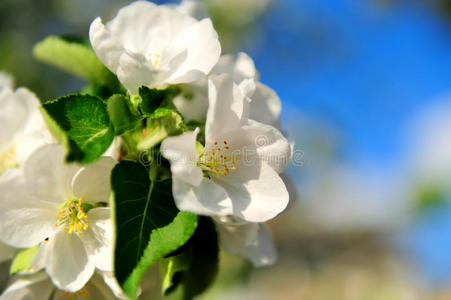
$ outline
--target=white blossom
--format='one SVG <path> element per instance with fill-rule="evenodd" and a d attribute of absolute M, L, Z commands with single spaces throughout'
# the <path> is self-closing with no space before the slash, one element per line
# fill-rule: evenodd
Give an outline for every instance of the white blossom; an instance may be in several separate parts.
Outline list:
<path fill-rule="evenodd" d="M 279 175 L 286 166 L 291 153 L 290 144 L 276 128 L 249 119 L 249 105 L 248 100 L 229 75 L 212 76 L 209 82 L 209 106 L 206 123 L 205 136 L 205 148 L 199 153 L 196 147 L 196 140 L 199 130 L 188 132 L 176 137 L 170 137 L 164 140 L 161 146 L 161 153 L 170 161 L 173 180 L 173 194 L 177 205 L 179 209 L 205 215 L 222 216 L 232 215 L 250 222 L 263 222 L 274 217 L 285 209 L 288 203 L 288 193 L 284 184 Z"/>
<path fill-rule="evenodd" d="M 43 272 L 39 272 L 37 273 L 23 276 L 15 278 L 0 297 L 1 300 L 49 300 L 72 299 L 93 299 L 97 300 L 126 299 L 121 290 L 116 286 L 110 284 L 112 275 L 104 272 L 96 272 L 85 286 L 78 290 L 79 291 L 69 292 L 57 289 L 52 283 L 49 277 Z"/>
<path fill-rule="evenodd" d="M 265 124 L 278 126 L 282 107 L 280 99 L 274 90 L 259 81 L 260 76 L 253 61 L 247 54 L 241 52 L 236 55 L 223 55 L 211 72 L 213 75 L 228 74 L 232 76 L 234 82 L 242 88 L 244 93 L 251 99 L 250 108 L 250 118 Z M 198 82 L 181 86 L 182 92 L 174 99 L 174 103 L 179 111 L 184 115 L 186 119 L 204 120 L 208 106 L 207 87 L 207 80 L 200 80 Z"/>
<path fill-rule="evenodd" d="M 167 85 L 192 82 L 200 79 L 206 76 L 218 61 L 221 50 L 217 34 L 210 19 L 206 18 L 200 21 L 169 6 L 163 5 L 159 6 L 147 1 L 136 1 L 120 10 L 115 18 L 105 25 L 99 17 L 92 22 L 89 35 L 91 43 L 98 57 L 112 72 L 116 74 L 123 85 L 133 94 L 137 94 L 139 87 L 144 86 L 152 88 L 159 88 Z"/>
<path fill-rule="evenodd" d="M 68 291 L 76 291 L 83 287 L 92 275 L 95 268 L 106 271 L 112 271 L 112 231 L 109 207 L 103 207 L 108 203 L 110 194 L 109 176 L 114 163 L 111 157 L 103 157 L 91 165 L 84 167 L 73 164 L 64 164 L 65 151 L 62 146 L 51 144 L 42 147 L 35 151 L 25 163 L 23 174 L 18 170 L 6 180 L 0 182 L 0 240 L 13 247 L 26 248 L 40 245 L 32 264 L 32 271 L 44 268 L 58 288 Z"/>
<path fill-rule="evenodd" d="M 222 248 L 227 252 L 234 254 L 240 254 L 252 262 L 254 266 L 259 267 L 274 264 L 277 258 L 277 253 L 270 234 L 265 225 L 260 223 L 251 223 L 239 220 L 240 219 L 229 217 L 219 217 L 214 219 L 217 227 Z"/>
<path fill-rule="evenodd" d="M 39 109 L 40 103 L 34 94 L 25 88 L 20 88 L 14 91 L 10 85 L 12 80 L 5 79 L 2 84 L 7 84 L 0 87 L 0 122 L 1 126 L 0 135 L 0 175 L 10 169 L 21 167 L 30 154 L 36 149 L 41 146 L 52 142 L 53 139 L 47 128 Z M 1 76 L 6 78 L 4 74 Z"/>
<path fill-rule="evenodd" d="M 5 72 L 1 71 L 0 72 L 0 89 L 4 88 L 5 87 L 9 87 L 7 88 L 13 89 L 14 87 L 14 80 L 12 76 Z"/>

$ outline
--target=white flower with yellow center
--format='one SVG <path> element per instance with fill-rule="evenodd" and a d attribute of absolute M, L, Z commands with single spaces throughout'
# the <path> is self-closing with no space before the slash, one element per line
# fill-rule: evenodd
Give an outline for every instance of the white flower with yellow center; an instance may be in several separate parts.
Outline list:
<path fill-rule="evenodd" d="M 277 127 L 279 124 L 279 120 L 282 108 L 280 99 L 274 90 L 259 81 L 260 76 L 252 59 L 246 54 L 242 52 L 236 55 L 225 55 L 220 58 L 216 66 L 212 69 L 211 74 L 219 75 L 222 74 L 228 74 L 232 76 L 234 82 L 241 87 L 243 91 L 250 99 L 250 118 L 259 122 Z M 207 80 L 201 80 L 195 83 L 181 86 L 183 92 L 174 99 L 174 103 L 179 111 L 182 113 L 187 120 L 204 120 L 205 118 L 208 106 L 207 87 Z"/>
<path fill-rule="evenodd" d="M 43 272 L 39 272 L 34 274 L 14 278 L 11 283 L 2 294 L 0 297 L 1 300 L 18 300 L 22 299 L 45 300 L 86 300 L 90 299 L 97 300 L 127 299 L 117 287 L 110 284 L 112 275 L 102 272 L 96 272 L 85 286 L 76 292 L 70 292 L 59 290 L 54 286 L 48 276 Z"/>
<path fill-rule="evenodd" d="M 53 139 L 46 126 L 39 109 L 40 102 L 33 93 L 24 88 L 20 88 L 14 91 L 11 86 L 12 80 L 3 73 L 1 73 L 0 84 L 0 122 L 1 126 L 0 135 L 0 175 L 11 169 L 21 167 L 30 154 L 36 149 L 41 146 L 50 143 Z"/>
<path fill-rule="evenodd" d="M 260 223 L 250 223 L 231 217 L 218 217 L 214 219 L 218 230 L 221 247 L 227 252 L 234 254 L 238 254 L 243 256 L 252 262 L 254 266 L 259 267 L 274 264 L 277 258 L 277 252 L 273 243 L 271 235 L 265 225 Z"/>
<path fill-rule="evenodd" d="M 175 84 L 192 82 L 206 76 L 218 61 L 221 49 L 217 34 L 210 19 L 206 18 L 200 21 L 179 11 L 173 7 L 163 5 L 159 6 L 147 1 L 136 1 L 120 10 L 115 18 L 104 25 L 99 17 L 92 22 L 89 33 L 91 43 L 98 57 L 112 72 L 116 74 L 123 85 L 133 94 L 137 94 L 139 87 L 144 86 L 151 88 L 163 87 L 168 84 Z"/>
<path fill-rule="evenodd" d="M 248 100 L 229 75 L 212 76 L 209 82 L 209 106 L 206 123 L 205 136 L 205 146 L 202 150 L 196 144 L 196 140 L 199 130 L 168 138 L 162 142 L 161 149 L 162 155 L 170 161 L 173 180 L 173 194 L 177 205 L 179 209 L 205 215 L 222 216 L 231 215 L 250 222 L 263 222 L 274 217 L 286 208 L 288 201 L 288 193 L 284 184 L 279 175 L 283 170 L 288 162 L 291 153 L 290 144 L 276 128 L 249 119 Z"/>
<path fill-rule="evenodd" d="M 112 271 L 112 234 L 110 214 L 110 208 L 106 206 L 109 200 L 110 191 L 109 178 L 115 160 L 109 157 L 103 157 L 91 165 L 85 167 L 64 163 L 65 150 L 62 146 L 51 144 L 37 149 L 25 163 L 23 174 L 18 169 L 15 174 L 9 173 L 8 180 L 0 181 L 0 240 L 13 247 L 26 248 L 40 245 L 32 264 L 32 271 L 44 268 L 56 286 L 61 289 L 72 292 L 81 289 L 93 274 L 95 268 L 106 271 Z"/>

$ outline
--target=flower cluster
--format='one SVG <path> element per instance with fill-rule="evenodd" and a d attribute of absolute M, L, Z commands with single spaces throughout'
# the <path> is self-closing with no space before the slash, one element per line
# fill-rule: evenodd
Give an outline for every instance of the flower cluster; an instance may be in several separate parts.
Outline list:
<path fill-rule="evenodd" d="M 36 96 L 25 88 L 13 89 L 12 78 L 0 72 L 0 125 L 0 260 L 12 259 L 10 273 L 14 276 L 0 299 L 56 299 L 60 296 L 72 299 L 136 299 L 139 295 L 142 275 L 155 262 L 159 260 L 163 278 L 163 292 L 168 293 L 177 288 L 183 289 L 186 299 L 194 296 L 206 287 L 193 289 L 193 281 L 216 268 L 219 244 L 224 251 L 242 255 L 258 267 L 275 263 L 276 250 L 264 223 L 280 214 L 288 206 L 289 196 L 280 174 L 290 160 L 292 146 L 279 130 L 280 99 L 272 89 L 259 81 L 259 75 L 251 58 L 244 53 L 221 56 L 221 46 L 211 20 L 205 16 L 206 10 L 199 2 L 185 1 L 179 5 L 158 5 L 145 1 L 137 1 L 119 10 L 115 18 L 105 24 L 99 16 L 90 24 L 89 37 L 92 48 L 83 43 L 58 37 L 50 37 L 36 45 L 34 53 L 38 59 L 82 77 L 90 83 L 81 92 L 40 104 Z M 175 271 L 183 273 L 191 281 L 172 281 Z M 199 256 L 203 266 L 196 265 Z"/>

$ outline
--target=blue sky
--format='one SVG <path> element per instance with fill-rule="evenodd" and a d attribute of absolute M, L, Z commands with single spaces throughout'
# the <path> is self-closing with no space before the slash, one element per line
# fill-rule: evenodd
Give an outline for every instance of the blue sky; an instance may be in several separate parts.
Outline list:
<path fill-rule="evenodd" d="M 418 4 L 400 4 L 388 7 L 368 0 L 357 1 L 353 0 L 280 0 L 264 18 L 258 43 L 246 49 L 255 60 L 264 81 L 275 89 L 283 100 L 283 124 L 296 123 L 296 118 L 301 114 L 320 118 L 329 122 L 335 129 L 346 137 L 343 147 L 347 157 L 350 161 L 367 163 L 390 170 L 393 165 L 402 164 L 408 145 L 405 134 L 406 124 L 425 107 L 451 91 L 451 28 L 433 12 Z M 451 281 L 451 238 L 451 209 L 429 212 L 404 235 L 396 237 L 395 243 L 412 257 L 420 268 L 420 272 L 430 284 L 440 285 Z"/>
<path fill-rule="evenodd" d="M 333 1 L 321 0 L 282 0 L 272 8 L 263 21 L 260 42 L 248 48 L 262 74 L 262 80 L 277 90 L 284 102 L 284 118 L 287 123 L 300 112 L 327 118 L 340 131 L 344 132 L 349 142 L 348 155 L 356 159 L 376 161 L 380 163 L 396 163 L 402 156 L 406 146 L 403 136 L 404 127 L 410 116 L 424 105 L 451 90 L 451 30 L 437 15 L 420 5 L 396 5 L 389 7 L 367 0 L 362 1 L 346 0 Z"/>

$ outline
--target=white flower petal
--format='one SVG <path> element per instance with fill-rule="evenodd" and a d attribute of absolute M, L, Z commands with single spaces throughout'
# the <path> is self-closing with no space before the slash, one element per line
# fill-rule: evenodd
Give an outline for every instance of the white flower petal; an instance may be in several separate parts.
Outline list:
<path fill-rule="evenodd" d="M 208 10 L 206 4 L 200 1 L 194 0 L 184 0 L 178 5 L 174 5 L 175 9 L 198 20 L 208 17 Z"/>
<path fill-rule="evenodd" d="M 101 157 L 92 164 L 82 168 L 73 178 L 72 186 L 73 194 L 78 198 L 83 198 L 83 201 L 91 203 L 103 202 L 108 203 L 110 195 L 110 173 L 116 162 L 110 157 Z"/>
<path fill-rule="evenodd" d="M 217 62 L 220 55 L 221 49 L 217 34 L 210 19 L 207 18 L 193 24 L 187 28 L 174 38 L 169 48 L 176 49 L 187 49 L 187 56 L 185 61 L 170 78 L 168 82 L 171 83 L 185 83 L 197 80 L 207 75 Z"/>
<path fill-rule="evenodd" d="M 4 88 L 0 93 L 0 104 L 2 107 L 0 114 L 0 123 L 4 127 L 0 133 L 0 153 L 2 149 L 14 148 L 15 163 L 21 166 L 32 152 L 39 147 L 54 141 L 47 128 L 39 109 L 40 103 L 36 96 L 31 92 L 24 88 L 20 88 L 13 92 L 8 88 Z"/>
<path fill-rule="evenodd" d="M 174 179 L 186 182 L 194 186 L 198 186 L 204 178 L 201 169 L 197 165 L 197 160 L 198 154 L 196 148 L 196 139 L 199 129 L 194 130 L 196 131 L 190 131 L 178 136 L 165 138 L 162 143 L 160 150 L 163 156 L 171 162 L 171 171 Z"/>
<path fill-rule="evenodd" d="M 112 72 L 116 73 L 122 84 L 133 94 L 137 93 L 139 87 L 143 85 L 153 88 L 158 88 L 170 83 L 192 82 L 206 75 L 216 63 L 220 54 L 220 47 L 218 39 L 210 20 L 206 19 L 199 22 L 193 18 L 176 10 L 175 8 L 163 5 L 159 6 L 146 1 L 136 1 L 120 10 L 115 18 L 104 26 L 98 17 L 91 25 L 90 32 L 90 40 L 97 55 L 100 59 Z"/>
<path fill-rule="evenodd" d="M 24 171 L 30 193 L 42 200 L 57 203 L 61 203 L 72 199 L 66 199 L 72 196 L 71 184 L 73 176 L 80 168 L 80 166 L 76 164 L 65 164 L 65 150 L 63 146 L 55 144 L 51 144 L 42 147 L 36 150 L 30 157 L 25 164 Z"/>
<path fill-rule="evenodd" d="M 111 208 L 93 208 L 88 213 L 88 217 L 90 222 L 88 230 L 83 233 L 80 238 L 83 242 L 88 254 L 93 260 L 98 269 L 106 271 L 113 271 L 113 228 L 111 218 Z"/>
<path fill-rule="evenodd" d="M 225 221 L 219 217 L 215 219 L 218 228 L 221 245 L 225 251 L 236 254 L 240 254 L 248 259 L 257 267 L 273 264 L 277 258 L 277 252 L 272 241 L 271 235 L 264 224 L 251 223 L 240 221 Z"/>
<path fill-rule="evenodd" d="M 251 223 L 235 219 L 235 218 L 226 217 L 224 218 L 214 218 L 219 233 L 220 241 L 222 248 L 226 251 L 230 253 L 241 254 L 244 248 L 251 242 L 255 241 L 258 237 L 259 223 Z"/>
<path fill-rule="evenodd" d="M 138 94 L 139 88 L 140 86 L 159 87 L 162 81 L 161 79 L 161 74 L 153 68 L 143 55 L 125 52 L 119 57 L 119 66 L 116 72 L 118 78 L 125 87 L 133 94 Z"/>
<path fill-rule="evenodd" d="M 45 268 L 49 265 L 49 263 L 52 253 L 52 249 L 53 243 L 50 242 L 50 239 L 53 239 L 53 235 L 51 236 L 50 236 L 44 241 L 39 244 L 39 247 L 34 256 L 32 260 L 30 268 L 30 272 L 36 272 Z"/>
<path fill-rule="evenodd" d="M 272 126 L 264 124 L 251 120 L 249 120 L 248 125 L 244 126 L 243 129 L 247 133 L 247 137 L 253 140 L 253 142 L 256 147 L 257 154 L 260 158 L 262 160 L 271 166 L 277 173 L 281 173 L 285 168 L 291 158 L 292 147 L 290 143 L 279 130 Z"/>
<path fill-rule="evenodd" d="M 158 6 L 151 2 L 145 1 L 136 1 L 118 11 L 117 16 L 107 23 L 106 27 L 125 49 L 134 53 L 140 53 L 144 54 L 153 53 L 157 53 L 162 54 L 163 49 L 167 47 L 176 34 L 196 22 L 196 20 L 177 11 L 167 6 Z"/>
<path fill-rule="evenodd" d="M 111 157 L 116 161 L 119 159 L 121 147 L 121 138 L 117 137 L 115 137 L 112 143 L 108 149 L 107 149 L 103 155 Z"/>
<path fill-rule="evenodd" d="M 97 271 L 99 272 L 95 272 L 99 274 L 103 277 L 103 280 L 110 289 L 114 294 L 115 297 L 119 299 L 124 299 L 124 300 L 128 299 L 128 298 L 119 284 L 113 272 Z M 103 282 L 101 282 L 97 279 L 99 276 L 94 277 L 93 275 L 93 285 L 97 285 L 97 286 L 103 283 Z"/>
<path fill-rule="evenodd" d="M 28 188 L 20 171 L 18 170 L 11 171 L 7 173 L 8 177 L 2 177 L 0 184 L 0 239 L 7 244 L 15 247 L 22 248 L 32 247 L 51 235 L 55 231 L 53 223 L 57 218 L 57 208 L 50 203 L 47 203 L 30 195 Z"/>
<path fill-rule="evenodd" d="M 125 50 L 120 42 L 117 37 L 113 36 L 111 32 L 106 28 L 99 16 L 90 24 L 89 35 L 90 41 L 92 46 L 98 57 L 105 65 L 109 69 L 114 73 L 116 73 L 119 65 L 119 59 L 121 55 Z"/>
<path fill-rule="evenodd" d="M 173 188 L 172 188 L 175 201 L 178 208 L 183 211 L 188 211 L 202 215 L 213 215 L 224 216 L 232 213 L 232 204 L 225 190 L 210 180 L 204 178 L 199 186 L 194 186 L 178 179 L 173 179 Z"/>
<path fill-rule="evenodd" d="M 250 112 L 250 119 L 252 119 L 262 123 L 267 124 L 274 126 L 278 126 L 280 114 L 281 114 L 282 106 L 280 99 L 274 90 L 267 86 L 261 83 L 257 83 L 256 89 L 254 93 L 251 97 Z"/>
<path fill-rule="evenodd" d="M 49 263 L 46 270 L 54 284 L 59 288 L 70 292 L 74 292 L 82 288 L 88 281 L 94 272 L 95 266 L 88 256 L 81 240 L 77 235 L 69 235 L 66 231 L 60 230 L 50 239 L 51 247 L 51 255 L 49 259 Z"/>
<path fill-rule="evenodd" d="M 105 300 L 116 299 L 115 295 L 113 293 L 108 287 L 105 283 L 106 283 L 98 272 L 95 272 L 91 279 L 87 285 L 84 290 L 89 294 L 89 299 L 101 300 Z M 128 299 L 124 297 L 119 299 Z M 55 298 L 55 300 L 59 299 L 61 298 Z"/>
<path fill-rule="evenodd" d="M 44 272 L 40 272 L 40 273 L 19 277 L 14 280 L 3 293 L 0 297 L 1 300 L 48 300 L 54 289 L 52 284 L 48 277 Z"/>
<path fill-rule="evenodd" d="M 251 78 L 258 80 L 259 76 L 254 63 L 252 59 L 244 52 L 240 52 L 236 56 L 231 54 L 223 55 L 219 60 L 217 64 L 212 71 L 212 74 L 221 74 L 226 73 L 231 75 L 235 83 L 240 84 L 243 80 Z"/>
<path fill-rule="evenodd" d="M 209 142 L 213 143 L 216 137 L 233 130 L 241 127 L 247 120 L 246 116 L 243 115 L 245 102 L 246 100 L 242 92 L 229 75 L 223 74 L 224 75 L 211 76 L 209 80 L 209 109 L 208 109 L 205 133 L 207 142 L 206 149 L 209 150 Z"/>
<path fill-rule="evenodd" d="M 256 87 L 256 83 L 254 79 L 243 79 L 238 85 L 241 90 L 245 96 L 245 97 L 249 98 L 255 93 Z"/>
<path fill-rule="evenodd" d="M 285 168 L 291 158 L 292 147 L 289 142 L 278 129 L 272 126 L 260 123 L 252 120 L 248 120 L 247 124 L 233 131 L 228 132 L 220 136 L 214 138 L 219 141 L 223 140 L 227 141 L 231 152 L 241 160 L 245 161 L 247 165 L 252 164 L 257 161 L 263 161 L 272 167 L 277 173 L 281 173 Z"/>
<path fill-rule="evenodd" d="M 249 259 L 254 265 L 254 266 L 259 267 L 273 264 L 276 262 L 278 255 L 271 236 L 265 225 L 260 224 L 259 228 L 258 237 L 254 242 L 247 245 L 243 251 L 242 255 Z"/>
<path fill-rule="evenodd" d="M 5 87 L 12 89 L 14 88 L 14 81 L 13 77 L 9 74 L 5 72 L 1 71 L 0 72 L 0 89 L 4 88 Z"/>
<path fill-rule="evenodd" d="M 233 204 L 233 215 L 250 222 L 264 222 L 275 217 L 285 209 L 289 201 L 289 195 L 284 183 L 278 174 L 273 168 L 264 162 L 253 162 L 251 166 L 239 161 L 237 164 L 237 169 L 226 176 L 216 180 L 214 180 L 225 189 Z"/>
<path fill-rule="evenodd" d="M 203 79 L 186 85 L 181 85 L 182 92 L 176 96 L 173 100 L 173 102 L 177 109 L 183 116 L 186 121 L 195 120 L 201 121 L 205 121 L 208 107 L 208 85 L 207 80 Z"/>
<path fill-rule="evenodd" d="M 0 122 L 2 129 L 0 132 L 0 147 L 3 147 L 2 143 L 6 143 L 13 140 L 15 135 L 21 130 L 26 122 L 29 115 L 27 104 L 17 98 L 15 94 L 11 89 L 7 88 L 0 89 Z"/>
<path fill-rule="evenodd" d="M 244 94 L 252 99 L 250 113 L 250 118 L 266 124 L 278 126 L 279 117 L 281 112 L 281 102 L 278 96 L 272 89 L 258 81 L 259 75 L 255 67 L 253 60 L 245 53 L 241 52 L 237 56 L 231 55 L 225 55 L 221 57 L 218 63 L 212 71 L 212 74 L 221 74 L 226 73 L 231 75 L 234 82 L 242 88 Z M 256 81 L 256 88 L 250 84 L 249 80 Z"/>

